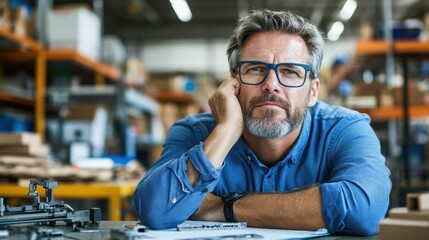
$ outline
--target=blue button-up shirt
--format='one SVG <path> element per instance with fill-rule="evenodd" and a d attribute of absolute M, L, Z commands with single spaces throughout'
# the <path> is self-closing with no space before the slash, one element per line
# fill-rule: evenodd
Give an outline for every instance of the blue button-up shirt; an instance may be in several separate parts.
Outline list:
<path fill-rule="evenodd" d="M 241 191 L 248 192 L 289 192 L 316 184 L 320 185 L 322 200 L 322 210 L 324 221 L 330 233 L 369 235 L 377 232 L 379 221 L 384 218 L 389 204 L 389 194 L 391 189 L 390 172 L 385 164 L 385 160 L 380 151 L 380 143 L 369 123 L 370 119 L 367 115 L 340 107 L 332 106 L 319 101 L 316 105 L 308 109 L 298 140 L 287 155 L 275 165 L 271 167 L 264 165 L 242 139 L 238 140 L 226 157 L 223 165 L 216 170 L 203 151 L 203 143 L 217 124 L 211 113 L 193 115 L 176 122 L 168 132 L 161 157 L 150 169 L 138 185 L 134 195 L 134 201 L 137 213 L 143 224 L 155 229 L 169 228 L 186 221 L 198 208 L 208 191 L 218 196 L 231 192 Z M 188 182 L 186 174 L 188 158 L 202 175 L 194 187 Z"/>

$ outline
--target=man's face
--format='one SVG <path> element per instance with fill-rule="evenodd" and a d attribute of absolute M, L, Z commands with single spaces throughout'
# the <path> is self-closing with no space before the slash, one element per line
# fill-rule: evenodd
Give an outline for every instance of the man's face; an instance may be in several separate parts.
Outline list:
<path fill-rule="evenodd" d="M 297 88 L 292 88 L 281 86 L 273 69 L 270 71 L 266 79 L 261 85 L 251 85 L 241 84 L 239 99 L 242 108 L 246 126 L 250 133 L 259 137 L 276 138 L 283 137 L 300 126 L 306 114 L 307 108 L 314 105 L 317 99 L 319 80 L 314 78 L 312 85 L 308 73 L 304 86 Z M 304 41 L 298 36 L 283 33 L 268 32 L 254 34 L 248 38 L 244 47 L 241 52 L 240 60 L 246 60 L 261 61 L 269 63 L 291 62 L 307 64 L 308 50 Z"/>

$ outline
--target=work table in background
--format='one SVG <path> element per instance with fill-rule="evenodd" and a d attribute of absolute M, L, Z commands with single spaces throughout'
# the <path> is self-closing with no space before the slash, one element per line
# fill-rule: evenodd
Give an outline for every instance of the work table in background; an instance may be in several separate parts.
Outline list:
<path fill-rule="evenodd" d="M 59 200 L 64 199 L 100 199 L 107 200 L 108 204 L 108 219 L 112 221 L 117 221 L 121 220 L 121 210 L 125 207 L 129 205 L 129 198 L 133 195 L 137 182 L 132 181 L 130 182 L 112 182 L 90 183 L 78 182 L 80 183 L 61 183 L 54 191 L 55 198 Z M 10 183 L 0 183 L 0 197 L 8 199 L 25 199 L 29 198 L 28 193 L 28 184 Z M 38 190 L 44 199 L 45 196 L 43 189 L 40 185 Z"/>

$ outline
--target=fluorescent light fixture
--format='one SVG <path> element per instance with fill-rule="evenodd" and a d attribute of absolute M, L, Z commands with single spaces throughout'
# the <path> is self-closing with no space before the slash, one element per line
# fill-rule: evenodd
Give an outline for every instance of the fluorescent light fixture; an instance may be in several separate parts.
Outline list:
<path fill-rule="evenodd" d="M 170 0 L 170 2 L 178 18 L 183 22 L 189 22 L 192 18 L 192 14 L 188 4 L 186 0 Z"/>
<path fill-rule="evenodd" d="M 344 30 L 344 26 L 342 22 L 338 21 L 331 26 L 331 28 L 328 33 L 327 36 L 330 41 L 337 41 Z"/>
<path fill-rule="evenodd" d="M 352 16 L 357 6 L 357 2 L 354 0 L 347 0 L 342 9 L 340 13 L 340 17 L 344 20 L 349 20 Z"/>

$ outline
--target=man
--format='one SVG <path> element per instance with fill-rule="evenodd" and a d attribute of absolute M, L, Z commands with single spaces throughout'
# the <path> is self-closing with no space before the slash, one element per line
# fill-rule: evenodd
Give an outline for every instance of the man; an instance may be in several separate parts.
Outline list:
<path fill-rule="evenodd" d="M 254 227 L 315 230 L 326 227 L 330 233 L 364 235 L 377 233 L 379 221 L 385 216 L 388 206 L 391 183 L 378 140 L 370 126 L 368 116 L 354 111 L 328 105 L 317 101 L 320 81 L 317 77 L 323 56 L 323 38 L 316 28 L 301 17 L 289 12 L 278 12 L 266 10 L 254 10 L 250 16 L 240 20 L 229 42 L 227 52 L 232 77 L 225 80 L 209 100 L 211 112 L 188 117 L 175 123 L 168 133 L 161 157 L 152 167 L 138 185 L 134 197 L 136 211 L 142 223 L 154 229 L 171 228 L 189 219 L 216 221 L 243 221 Z"/>

